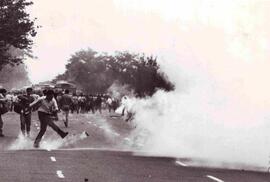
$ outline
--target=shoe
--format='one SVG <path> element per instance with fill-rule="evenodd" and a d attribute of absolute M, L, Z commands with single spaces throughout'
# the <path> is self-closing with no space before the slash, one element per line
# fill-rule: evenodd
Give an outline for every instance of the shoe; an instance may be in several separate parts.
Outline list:
<path fill-rule="evenodd" d="M 1 133 L 0 136 L 0 137 L 4 137 L 5 135 Z"/>
<path fill-rule="evenodd" d="M 68 134 L 68 132 L 64 132 L 64 133 L 61 137 L 64 139 Z"/>
<path fill-rule="evenodd" d="M 35 148 L 39 148 L 39 143 L 36 143 L 35 141 L 34 146 Z"/>

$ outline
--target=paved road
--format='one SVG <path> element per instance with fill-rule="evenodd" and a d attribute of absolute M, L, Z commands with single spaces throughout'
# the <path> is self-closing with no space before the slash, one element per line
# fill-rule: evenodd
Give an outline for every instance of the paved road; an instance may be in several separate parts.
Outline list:
<path fill-rule="evenodd" d="M 244 171 L 220 170 L 209 169 L 203 168 L 185 167 L 177 164 L 173 158 L 166 158 L 148 157 L 134 156 L 128 152 L 119 152 L 95 150 L 54 150 L 50 151 L 42 150 L 26 150 L 22 151 L 16 151 L 0 152 L 0 182 L 12 182 L 16 181 L 18 182 L 31 181 L 35 182 L 56 181 L 84 182 L 86 178 L 89 181 L 114 182 L 168 182 L 176 181 L 187 182 L 220 182 L 224 181 L 229 182 L 270 182 L 270 175 L 265 173 L 248 172 Z"/>
<path fill-rule="evenodd" d="M 107 114 L 101 115 L 72 115 L 71 120 L 70 127 L 66 129 L 61 121 L 56 122 L 62 128 L 70 132 L 69 137 L 65 140 L 60 139 L 53 131 L 49 129 L 39 150 L 33 149 L 33 140 L 37 133 L 39 125 L 35 114 L 33 117 L 32 135 L 30 139 L 18 137 L 19 127 L 18 116 L 14 114 L 10 113 L 4 116 L 6 137 L 0 139 L 0 182 L 29 181 L 33 182 L 50 181 L 55 182 L 59 181 L 82 182 L 86 181 L 117 182 L 142 182 L 146 181 L 161 182 L 165 181 L 198 182 L 270 182 L 270 174 L 261 172 L 257 172 L 237 170 L 215 169 L 200 167 L 195 167 L 191 165 L 191 159 L 180 159 L 161 157 L 155 157 L 137 156 L 132 153 L 127 151 L 122 151 L 128 149 L 127 140 L 128 133 L 134 126 L 127 124 L 118 117 L 111 117 Z M 86 131 L 91 135 L 87 138 L 82 132 Z"/>

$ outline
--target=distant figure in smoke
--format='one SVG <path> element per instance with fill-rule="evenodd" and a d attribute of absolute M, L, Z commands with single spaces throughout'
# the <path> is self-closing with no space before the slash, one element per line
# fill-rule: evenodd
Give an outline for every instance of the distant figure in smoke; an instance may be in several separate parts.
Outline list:
<path fill-rule="evenodd" d="M 115 113 L 116 110 L 118 106 L 119 108 L 119 101 L 114 98 L 112 98 L 112 108 Z"/>
<path fill-rule="evenodd" d="M 124 116 L 126 110 L 127 104 L 128 101 L 127 96 L 123 96 L 125 97 L 122 97 L 121 102 L 122 108 L 123 106 L 122 112 L 122 116 Z"/>
<path fill-rule="evenodd" d="M 59 100 L 60 109 L 64 112 L 65 118 L 65 119 L 64 123 L 67 128 L 68 126 L 69 116 L 69 112 L 71 108 L 73 102 L 72 101 L 72 96 L 69 95 L 69 90 L 65 90 L 64 96 L 63 94 Z"/>
<path fill-rule="evenodd" d="M 0 90 L 0 137 L 4 137 L 3 130 L 3 124 L 2 115 L 8 111 L 7 107 L 6 106 L 7 99 L 6 98 L 6 93 L 7 93 L 6 89 L 2 88 Z"/>
<path fill-rule="evenodd" d="M 109 96 L 107 100 L 106 99 L 106 103 L 109 111 L 110 113 L 112 109 L 112 101 L 113 101 L 111 97 Z"/>
<path fill-rule="evenodd" d="M 124 96 L 121 100 L 121 104 L 123 108 L 122 111 L 122 115 L 123 117 L 126 113 L 126 115 L 127 116 L 125 120 L 127 122 L 131 120 L 132 120 L 132 119 L 134 115 L 134 114 L 131 109 L 131 100 L 126 96 Z"/>
<path fill-rule="evenodd" d="M 25 130 L 26 132 L 28 137 L 30 136 L 31 122 L 31 109 L 29 107 L 30 103 L 31 103 L 35 100 L 33 96 L 31 95 L 33 90 L 33 89 L 29 87 L 29 88 L 26 89 L 26 94 L 22 95 L 19 95 L 18 98 L 21 106 L 22 106 L 20 114 L 21 128 L 22 133 L 25 137 Z"/>
<path fill-rule="evenodd" d="M 58 107 L 56 102 L 53 101 L 54 93 L 54 91 L 52 90 L 48 90 L 46 93 L 46 98 L 42 97 L 39 99 L 30 104 L 30 107 L 33 107 L 38 106 L 38 117 L 40 121 L 40 131 L 35 140 L 34 145 L 35 148 L 38 148 L 43 135 L 46 132 L 47 126 L 48 125 L 55 131 L 63 138 L 65 138 L 68 134 L 68 132 L 65 132 L 60 129 L 53 121 L 51 117 L 52 114 L 53 116 L 53 113 L 58 111 Z"/>

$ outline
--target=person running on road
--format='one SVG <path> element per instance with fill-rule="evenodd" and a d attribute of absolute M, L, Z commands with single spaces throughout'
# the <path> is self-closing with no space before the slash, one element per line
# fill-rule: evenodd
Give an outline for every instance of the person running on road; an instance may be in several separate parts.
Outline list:
<path fill-rule="evenodd" d="M 22 107 L 20 115 L 21 127 L 22 134 L 25 136 L 25 130 L 26 132 L 28 137 L 30 137 L 31 121 L 31 109 L 28 108 L 30 103 L 31 103 L 35 100 L 32 94 L 33 89 L 29 87 L 29 88 L 26 89 L 26 94 L 22 95 L 19 95 L 18 98 L 20 101 Z"/>
<path fill-rule="evenodd" d="M 65 90 L 65 92 L 63 96 L 62 95 L 59 101 L 59 104 L 61 109 L 64 113 L 65 117 L 65 119 L 64 123 L 67 128 L 68 126 L 69 116 L 69 112 L 71 108 L 72 104 L 72 98 L 69 94 L 69 90 Z"/>
<path fill-rule="evenodd" d="M 0 90 L 0 104 L 3 109 L 4 109 L 6 102 L 7 102 L 6 95 L 7 92 L 6 89 L 2 88 Z M 3 130 L 3 122 L 2 115 L 0 112 L 0 137 L 4 137 Z"/>
<path fill-rule="evenodd" d="M 58 111 L 58 107 L 56 102 L 53 101 L 54 93 L 54 91 L 52 90 L 48 90 L 46 93 L 46 98 L 42 97 L 39 99 L 35 101 L 30 104 L 30 108 L 37 106 L 38 106 L 38 117 L 40 121 L 40 130 L 35 140 L 34 145 L 35 148 L 39 148 L 39 145 L 42 138 L 46 131 L 48 125 L 63 138 L 65 138 L 68 134 L 68 132 L 65 132 L 60 129 L 53 121 L 51 117 L 51 116 L 53 113 Z"/>

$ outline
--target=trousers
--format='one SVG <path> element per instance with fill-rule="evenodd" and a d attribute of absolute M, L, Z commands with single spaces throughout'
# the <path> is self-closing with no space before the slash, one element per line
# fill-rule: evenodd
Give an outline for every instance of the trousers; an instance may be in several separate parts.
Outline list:
<path fill-rule="evenodd" d="M 40 130 L 35 140 L 35 143 L 39 143 L 41 140 L 46 131 L 48 125 L 63 138 L 65 136 L 65 132 L 60 129 L 53 121 L 50 114 L 49 114 L 42 112 L 39 111 L 38 113 L 38 117 L 40 122 Z"/>
<path fill-rule="evenodd" d="M 28 135 L 30 133 L 31 121 L 31 113 L 27 114 L 20 114 L 21 126 L 21 130 L 23 134 L 24 135 L 25 135 L 25 131 L 26 131 Z"/>

